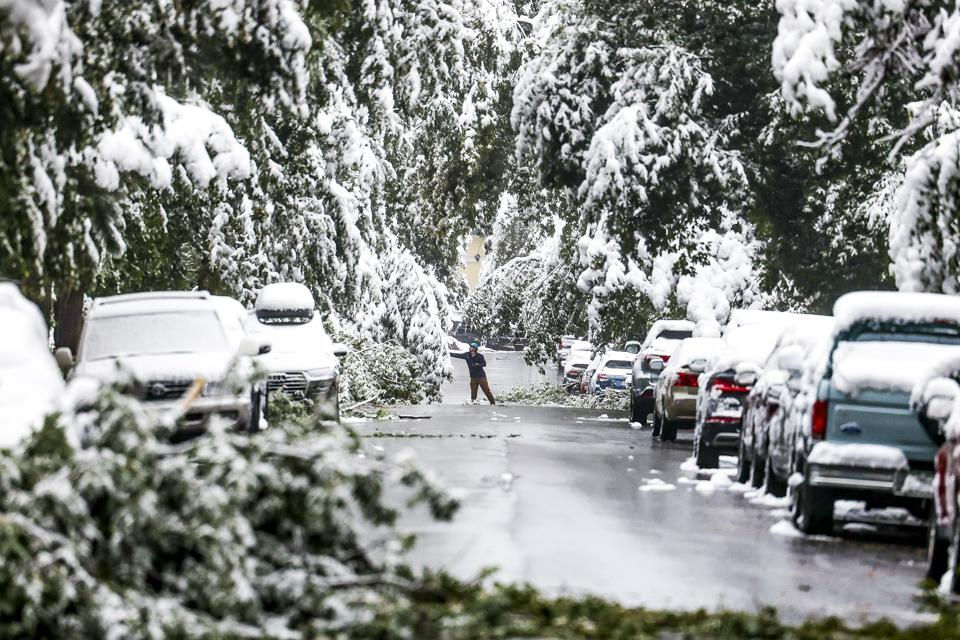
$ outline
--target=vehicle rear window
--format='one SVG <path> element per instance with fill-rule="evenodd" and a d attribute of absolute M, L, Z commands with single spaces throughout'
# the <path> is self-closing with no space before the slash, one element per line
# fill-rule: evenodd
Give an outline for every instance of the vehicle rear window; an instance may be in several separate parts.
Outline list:
<path fill-rule="evenodd" d="M 682 340 L 693 337 L 692 331 L 680 330 L 665 330 L 657 335 L 657 339 Z"/>
<path fill-rule="evenodd" d="M 960 345 L 960 328 L 947 325 L 927 325 L 920 327 L 906 327 L 889 331 L 866 331 L 856 334 L 852 341 L 861 342 L 875 341 L 882 342 L 913 342 L 956 345 Z"/>
<path fill-rule="evenodd" d="M 632 362 L 623 360 L 611 360 L 606 363 L 605 367 L 613 369 L 632 369 Z"/>
<path fill-rule="evenodd" d="M 587 368 L 587 364 L 583 363 L 574 363 L 571 368 L 581 369 L 585 369 Z"/>

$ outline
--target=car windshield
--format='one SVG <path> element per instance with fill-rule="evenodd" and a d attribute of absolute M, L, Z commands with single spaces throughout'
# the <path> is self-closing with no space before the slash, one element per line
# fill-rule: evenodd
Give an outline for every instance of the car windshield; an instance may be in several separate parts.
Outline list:
<path fill-rule="evenodd" d="M 606 363 L 605 368 L 612 369 L 621 369 L 628 370 L 632 369 L 632 362 L 627 361 L 623 360 L 611 360 Z"/>
<path fill-rule="evenodd" d="M 322 323 L 316 318 L 307 323 L 299 324 L 264 324 L 256 320 L 256 318 L 252 318 L 248 323 L 248 329 L 251 334 L 264 337 L 271 347 L 271 353 L 310 353 L 318 350 L 327 351 L 332 351 L 332 344 L 323 327 Z"/>
<path fill-rule="evenodd" d="M 82 359 L 89 360 L 133 356 L 185 353 L 221 352 L 229 350 L 227 339 L 218 316 L 213 310 L 150 313 L 94 318 L 89 320 L 82 349 Z"/>

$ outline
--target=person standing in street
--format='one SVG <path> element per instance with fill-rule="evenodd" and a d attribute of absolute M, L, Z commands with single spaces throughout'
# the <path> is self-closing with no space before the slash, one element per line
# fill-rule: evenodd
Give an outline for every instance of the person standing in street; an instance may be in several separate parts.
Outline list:
<path fill-rule="evenodd" d="M 467 364 L 470 376 L 471 402 L 476 402 L 478 393 L 478 389 L 482 389 L 491 406 L 497 404 L 488 383 L 485 371 L 486 362 L 484 356 L 478 352 L 479 344 L 475 342 L 471 342 L 467 353 L 450 353 L 451 357 L 465 360 Z"/>

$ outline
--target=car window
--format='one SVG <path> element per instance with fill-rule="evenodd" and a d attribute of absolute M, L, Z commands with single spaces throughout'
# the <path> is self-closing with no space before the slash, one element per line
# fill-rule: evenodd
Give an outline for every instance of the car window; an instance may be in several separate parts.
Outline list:
<path fill-rule="evenodd" d="M 225 333 L 217 314 L 213 310 L 148 313 L 94 318 L 89 319 L 80 356 L 87 361 L 116 357 L 181 353 L 223 352 L 229 349 Z"/>
<path fill-rule="evenodd" d="M 264 324 L 252 318 L 248 324 L 248 330 L 251 334 L 264 337 L 270 345 L 272 353 L 290 353 L 309 352 L 318 350 L 332 351 L 332 343 L 325 331 L 321 322 L 316 318 L 307 323 L 297 324 Z"/>
<path fill-rule="evenodd" d="M 624 360 L 609 360 L 605 365 L 606 368 L 615 369 L 623 369 L 627 370 L 632 369 L 632 362 Z"/>
<path fill-rule="evenodd" d="M 658 334 L 657 338 L 662 339 L 675 340 L 680 341 L 692 337 L 692 331 L 680 330 L 664 330 Z"/>

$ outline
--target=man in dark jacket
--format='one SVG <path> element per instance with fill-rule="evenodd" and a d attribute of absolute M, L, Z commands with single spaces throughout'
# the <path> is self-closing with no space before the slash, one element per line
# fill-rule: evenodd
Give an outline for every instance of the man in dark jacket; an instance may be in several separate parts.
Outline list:
<path fill-rule="evenodd" d="M 467 364 L 470 376 L 471 401 L 476 402 L 478 393 L 478 389 L 482 389 L 486 397 L 491 405 L 495 405 L 496 403 L 487 380 L 485 370 L 486 362 L 484 356 L 478 353 L 479 345 L 475 342 L 470 344 L 470 348 L 468 353 L 450 353 L 451 357 L 465 360 Z"/>

